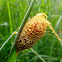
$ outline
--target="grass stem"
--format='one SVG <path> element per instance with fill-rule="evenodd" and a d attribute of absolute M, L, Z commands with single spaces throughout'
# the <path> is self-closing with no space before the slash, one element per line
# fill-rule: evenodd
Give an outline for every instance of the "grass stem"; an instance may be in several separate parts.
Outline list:
<path fill-rule="evenodd" d="M 38 56 L 41 60 L 42 62 L 46 62 L 40 55 L 39 56 L 37 52 L 35 52 L 31 47 L 32 52 Z"/>

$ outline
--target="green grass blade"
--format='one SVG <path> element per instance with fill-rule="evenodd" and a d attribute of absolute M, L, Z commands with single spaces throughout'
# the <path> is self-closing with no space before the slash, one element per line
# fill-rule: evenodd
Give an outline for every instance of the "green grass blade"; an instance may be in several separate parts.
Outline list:
<path fill-rule="evenodd" d="M 11 48 L 9 57 L 8 62 L 10 62 L 11 59 L 13 59 L 13 62 L 17 61 L 16 60 L 16 47 L 15 43 L 19 35 L 19 34 L 23 28 L 25 23 L 26 23 L 28 17 L 31 11 L 33 4 L 35 0 L 32 0 L 32 1 L 30 5 L 24 18 L 22 21 L 22 22 L 19 29 L 14 41 L 14 42 Z M 14 59 L 12 58 L 15 57 Z M 14 45 L 15 45 L 15 46 L 14 47 Z"/>
<path fill-rule="evenodd" d="M 8 12 L 9 19 L 10 29 L 10 33 L 11 35 L 13 31 L 12 26 L 11 14 L 10 5 L 9 6 L 9 1 L 7 0 Z M 14 38 L 11 38 L 11 45 L 12 43 L 13 40 L 12 39 Z"/>
<path fill-rule="evenodd" d="M 62 18 L 62 17 L 61 15 L 56 23 L 56 30 L 57 30 Z"/>
<path fill-rule="evenodd" d="M 42 62 L 46 62 L 40 55 L 39 56 L 37 52 L 35 52 L 31 47 L 32 52 L 36 54 L 40 59 Z"/>
<path fill-rule="evenodd" d="M 13 50 L 10 56 L 9 55 L 9 60 L 6 62 L 16 62 L 16 48 L 17 47 L 13 48 Z"/>
<path fill-rule="evenodd" d="M 32 1 L 29 7 L 23 20 L 22 21 L 22 22 L 19 29 L 14 41 L 14 42 L 11 48 L 10 52 L 10 54 L 12 50 L 17 39 L 19 35 L 19 34 L 22 30 L 24 26 L 24 24 L 25 24 L 30 13 L 34 2 L 36 0 L 32 0 Z"/>
<path fill-rule="evenodd" d="M 11 35 L 13 31 L 12 30 L 12 24 L 11 17 L 11 13 L 10 8 L 9 1 L 7 0 L 8 12 L 9 18 L 10 30 Z"/>

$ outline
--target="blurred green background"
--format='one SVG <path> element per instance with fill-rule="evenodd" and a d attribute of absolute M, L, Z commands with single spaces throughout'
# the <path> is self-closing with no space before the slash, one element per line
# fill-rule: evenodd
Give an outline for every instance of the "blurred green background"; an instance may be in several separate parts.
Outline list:
<path fill-rule="evenodd" d="M 13 32 L 14 31 L 18 28 L 16 27 L 19 27 L 23 19 L 28 8 L 30 4 L 31 0 L 9 0 L 9 3 L 8 0 L 0 0 L 0 48 L 5 41 Z M 32 6 L 32 10 L 28 19 L 29 19 L 34 16 L 34 15 L 38 13 L 42 13 L 42 12 L 47 14 L 48 15 L 48 19 L 51 23 L 54 29 L 62 40 L 62 0 L 36 0 L 33 7 Z M 46 61 L 47 62 L 62 62 L 62 48 L 61 44 L 54 34 L 52 32 L 49 28 L 48 27 L 47 31 L 51 31 L 51 32 L 46 32 L 45 36 L 38 41 L 40 42 L 35 43 L 37 44 L 32 47 L 41 57 L 43 57 Z M 29 49 L 27 50 L 21 51 L 17 58 L 17 62 L 41 62 L 41 60 Z M 0 62 L 6 62 L 8 57 L 9 52 L 12 44 L 14 40 L 15 34 L 4 47 L 0 52 Z"/>

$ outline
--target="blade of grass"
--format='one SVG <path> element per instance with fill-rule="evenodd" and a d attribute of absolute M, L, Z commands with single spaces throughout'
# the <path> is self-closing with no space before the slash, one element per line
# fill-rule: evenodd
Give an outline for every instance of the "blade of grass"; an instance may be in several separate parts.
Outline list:
<path fill-rule="evenodd" d="M 9 1 L 7 0 L 8 12 L 9 17 L 10 29 L 10 33 L 14 32 L 12 30 L 12 24 L 11 17 L 11 13 L 10 8 Z"/>
<path fill-rule="evenodd" d="M 16 46 L 15 43 L 19 35 L 19 34 L 22 30 L 24 26 L 24 24 L 25 24 L 30 13 L 35 0 L 32 0 L 32 1 L 29 7 L 23 20 L 22 21 L 22 22 L 19 29 L 14 41 L 10 51 L 8 62 L 10 62 L 11 58 L 15 57 L 15 59 L 13 59 L 14 61 L 13 62 L 17 61 L 16 60 L 16 53 L 15 55 L 16 50 Z M 15 52 L 13 52 L 14 50 Z M 15 46 L 14 47 L 14 45 L 15 45 Z M 12 55 L 12 53 L 13 53 L 13 54 Z"/>
<path fill-rule="evenodd" d="M 32 1 L 29 7 L 23 20 L 22 21 L 22 22 L 19 29 L 14 41 L 10 51 L 10 54 L 12 50 L 17 39 L 19 35 L 19 34 L 22 30 L 24 26 L 24 24 L 25 24 L 30 13 L 34 2 L 36 0 L 32 0 Z"/>
<path fill-rule="evenodd" d="M 2 49 L 5 45 L 15 33 L 19 28 L 19 26 L 9 37 L 0 48 L 1 51 Z M 3 37 L 2 36 L 2 38 L 3 38 Z"/>
<path fill-rule="evenodd" d="M 6 62 L 16 62 L 16 48 L 17 47 L 13 48 L 13 50 L 10 56 L 9 55 L 9 60 Z"/>
<path fill-rule="evenodd" d="M 32 52 L 38 56 L 42 62 L 46 62 L 38 53 L 31 48 Z"/>
<path fill-rule="evenodd" d="M 62 16 L 60 16 L 56 23 L 56 27 L 55 25 L 56 31 L 57 31 L 62 18 Z M 62 42 L 60 41 L 61 46 L 62 46 Z"/>
<path fill-rule="evenodd" d="M 10 29 L 10 33 L 11 35 L 13 31 L 12 28 L 12 24 L 11 17 L 11 13 L 10 8 L 9 1 L 7 0 L 8 12 L 9 19 Z M 12 43 L 12 38 L 11 41 Z"/>
<path fill-rule="evenodd" d="M 56 23 L 56 30 L 57 30 L 62 18 L 62 17 L 61 15 Z"/>
<path fill-rule="evenodd" d="M 46 60 L 50 59 L 51 60 L 59 60 L 59 58 L 56 58 L 45 55 L 38 55 L 44 58 Z M 33 57 L 30 61 L 31 62 L 36 59 L 38 59 L 38 56 Z"/>
<path fill-rule="evenodd" d="M 0 51 L 4 46 L 14 34 L 14 31 L 11 35 L 4 43 L 4 44 L 1 46 Z"/>

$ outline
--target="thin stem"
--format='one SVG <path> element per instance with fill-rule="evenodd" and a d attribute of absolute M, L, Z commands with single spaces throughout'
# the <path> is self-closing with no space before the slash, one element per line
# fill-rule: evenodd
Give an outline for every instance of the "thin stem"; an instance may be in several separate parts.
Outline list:
<path fill-rule="evenodd" d="M 16 31 L 20 28 L 18 27 L 9 37 L 4 43 L 1 47 L 0 50 L 2 50 L 2 49 L 5 45 L 10 39 L 15 33 L 16 35 Z"/>
<path fill-rule="evenodd" d="M 34 2 L 36 0 L 32 0 L 32 1 L 29 7 L 23 20 L 21 24 L 17 34 L 14 41 L 10 51 L 10 54 L 12 50 L 17 39 L 19 35 L 19 34 L 22 30 L 25 24 L 30 13 Z"/>
<path fill-rule="evenodd" d="M 62 41 L 58 35 L 57 35 L 55 31 L 52 27 L 53 26 L 49 26 L 50 28 L 58 39 L 60 40 L 58 41 Z"/>
<path fill-rule="evenodd" d="M 46 62 L 38 53 L 31 48 L 30 48 L 34 54 L 35 53 L 41 60 L 41 61 Z"/>
<path fill-rule="evenodd" d="M 4 47 L 4 46 L 14 34 L 14 31 L 10 36 L 4 43 L 1 47 L 0 50 Z"/>
<path fill-rule="evenodd" d="M 60 42 L 60 43 L 62 47 L 62 39 L 60 39 L 60 38 L 52 27 L 52 26 L 49 25 L 50 28 L 53 32 Z"/>

